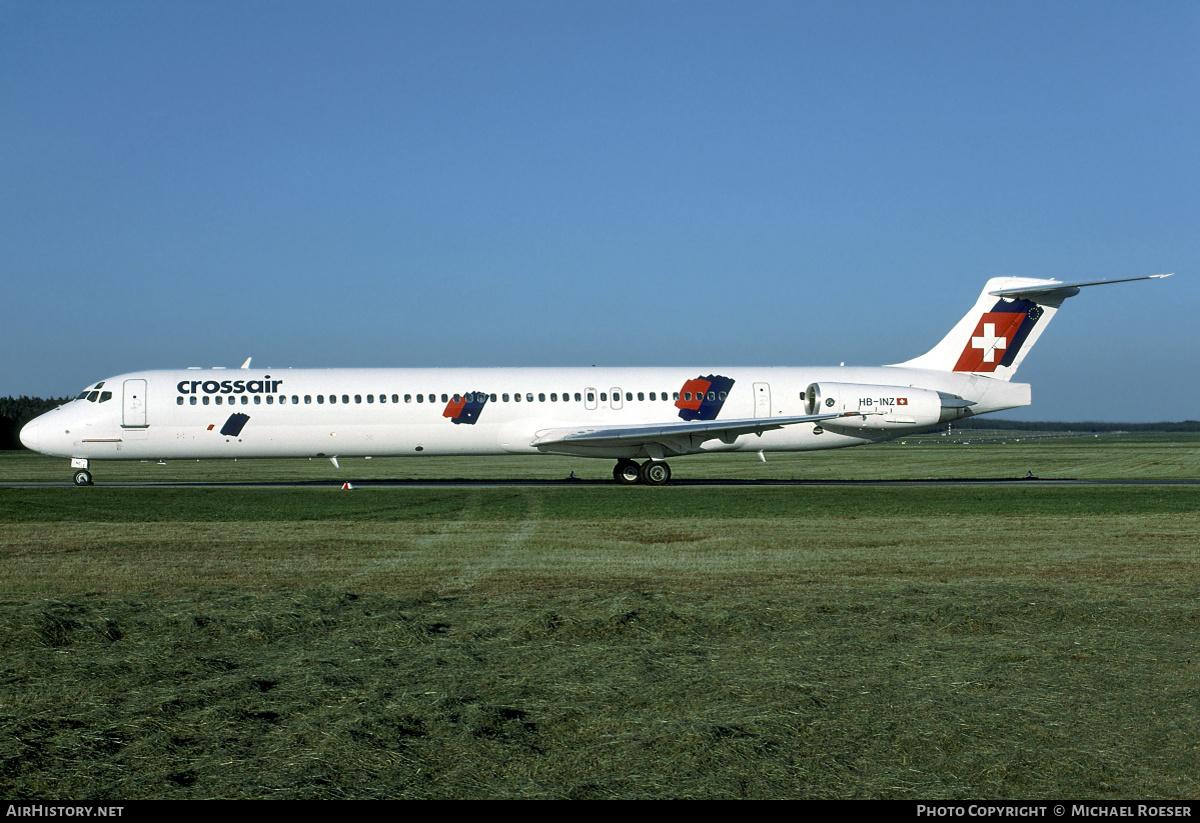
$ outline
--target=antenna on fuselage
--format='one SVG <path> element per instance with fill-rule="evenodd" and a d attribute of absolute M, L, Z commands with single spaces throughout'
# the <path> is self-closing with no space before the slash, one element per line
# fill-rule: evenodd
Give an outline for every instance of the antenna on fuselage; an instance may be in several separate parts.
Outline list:
<path fill-rule="evenodd" d="M 243 369 L 249 369 L 252 357 L 248 357 L 245 361 L 240 368 Z"/>

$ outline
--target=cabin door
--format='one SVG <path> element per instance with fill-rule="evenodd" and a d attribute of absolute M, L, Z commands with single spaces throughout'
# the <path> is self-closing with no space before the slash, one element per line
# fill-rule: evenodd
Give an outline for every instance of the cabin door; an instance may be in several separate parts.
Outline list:
<path fill-rule="evenodd" d="M 122 426 L 128 428 L 147 428 L 146 403 L 147 380 L 142 379 L 128 379 L 123 382 L 123 407 Z"/>
<path fill-rule="evenodd" d="M 771 416 L 771 400 L 769 384 L 764 382 L 755 382 L 753 386 L 755 398 L 755 409 L 754 414 L 755 418 L 765 418 Z"/>

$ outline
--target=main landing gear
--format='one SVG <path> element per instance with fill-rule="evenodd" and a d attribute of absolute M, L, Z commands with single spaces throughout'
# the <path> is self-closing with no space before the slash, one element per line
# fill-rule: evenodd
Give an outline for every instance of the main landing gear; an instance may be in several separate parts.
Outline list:
<path fill-rule="evenodd" d="M 614 478 L 618 483 L 628 485 L 640 483 L 653 486 L 660 486 L 665 485 L 670 481 L 671 473 L 670 466 L 663 460 L 649 460 L 639 466 L 635 461 L 628 459 L 621 459 L 617 463 L 613 471 Z"/>

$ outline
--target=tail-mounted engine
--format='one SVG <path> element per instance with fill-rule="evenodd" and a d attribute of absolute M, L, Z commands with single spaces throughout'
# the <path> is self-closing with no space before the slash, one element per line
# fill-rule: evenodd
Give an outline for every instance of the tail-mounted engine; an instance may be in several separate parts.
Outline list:
<path fill-rule="evenodd" d="M 840 413 L 845 416 L 826 422 L 826 426 L 881 430 L 928 426 L 960 418 L 972 403 L 961 398 L 933 390 L 882 385 L 831 383 L 812 383 L 805 392 L 806 414 Z"/>

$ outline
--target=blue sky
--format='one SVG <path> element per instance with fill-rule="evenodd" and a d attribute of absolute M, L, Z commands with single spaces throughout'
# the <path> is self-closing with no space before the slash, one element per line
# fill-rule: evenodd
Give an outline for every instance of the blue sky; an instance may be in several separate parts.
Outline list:
<path fill-rule="evenodd" d="M 642 2 L 0 2 L 0 363 L 0 394 L 65 395 L 120 371 L 200 365 L 327 366 L 877 364 L 905 360 L 930 348 L 971 305 L 987 277 L 1015 275 L 1080 280 L 1179 272 L 1167 281 L 1091 288 L 1067 303 L 1017 376 L 1034 385 L 1034 406 L 1007 418 L 1131 421 L 1198 418 L 1200 343 L 1191 319 L 1200 291 L 1200 6 L 1187 2 L 970 3 Z"/>

